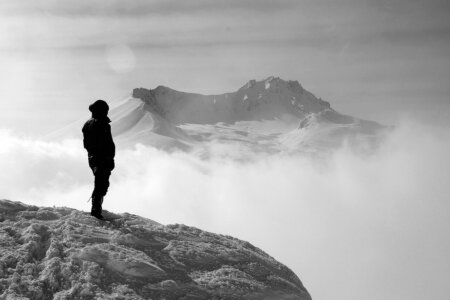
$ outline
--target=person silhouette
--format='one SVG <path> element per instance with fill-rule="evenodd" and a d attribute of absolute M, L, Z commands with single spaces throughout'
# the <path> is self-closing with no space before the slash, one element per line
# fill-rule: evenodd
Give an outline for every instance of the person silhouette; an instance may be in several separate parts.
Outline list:
<path fill-rule="evenodd" d="M 110 120 L 108 116 L 109 106 L 104 100 L 97 100 L 89 106 L 92 116 L 84 125 L 82 129 L 83 135 L 83 144 L 88 154 L 88 162 L 95 178 L 94 183 L 94 189 L 91 196 L 92 204 L 91 215 L 99 219 L 105 219 L 102 215 L 102 207 L 103 199 L 108 190 L 109 184 L 109 178 L 115 166 L 114 160 L 115 154 L 115 146 L 111 132 Z"/>

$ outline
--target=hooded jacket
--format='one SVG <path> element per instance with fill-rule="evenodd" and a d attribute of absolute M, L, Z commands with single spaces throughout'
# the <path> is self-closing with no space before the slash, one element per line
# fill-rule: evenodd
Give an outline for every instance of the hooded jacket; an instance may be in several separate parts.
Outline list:
<path fill-rule="evenodd" d="M 104 162 L 110 162 L 114 160 L 115 154 L 115 144 L 114 144 L 111 132 L 110 120 L 107 116 L 108 108 L 107 104 L 103 100 L 103 104 L 97 104 L 102 100 L 97 101 L 89 107 L 92 113 L 92 117 L 85 123 L 82 129 L 83 135 L 83 144 L 88 153 L 90 163 L 96 164 Z"/>

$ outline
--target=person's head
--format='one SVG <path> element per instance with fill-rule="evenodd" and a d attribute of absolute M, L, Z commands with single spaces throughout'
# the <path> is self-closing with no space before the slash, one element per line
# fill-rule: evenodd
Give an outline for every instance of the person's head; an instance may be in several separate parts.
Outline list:
<path fill-rule="evenodd" d="M 108 113 L 109 109 L 109 107 L 107 103 L 103 100 L 97 100 L 89 106 L 89 110 L 92 112 L 92 116 L 95 117 L 106 117 Z"/>

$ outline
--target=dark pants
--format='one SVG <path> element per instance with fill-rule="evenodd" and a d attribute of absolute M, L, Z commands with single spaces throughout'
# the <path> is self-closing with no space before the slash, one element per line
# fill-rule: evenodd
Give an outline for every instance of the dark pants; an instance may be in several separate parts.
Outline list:
<path fill-rule="evenodd" d="M 109 178 L 111 174 L 111 166 L 104 164 L 94 164 L 92 160 L 90 160 L 89 163 L 95 178 L 94 185 L 94 189 L 92 195 L 92 212 L 101 214 L 102 210 L 102 205 L 104 196 L 106 195 L 109 187 Z"/>
<path fill-rule="evenodd" d="M 111 172 L 109 169 L 105 169 L 100 167 L 98 168 L 94 168 L 93 171 L 95 178 L 94 185 L 95 183 L 94 189 L 92 195 L 94 196 L 98 196 L 102 197 L 105 196 L 108 190 L 109 186 L 109 178 L 111 174 Z"/>

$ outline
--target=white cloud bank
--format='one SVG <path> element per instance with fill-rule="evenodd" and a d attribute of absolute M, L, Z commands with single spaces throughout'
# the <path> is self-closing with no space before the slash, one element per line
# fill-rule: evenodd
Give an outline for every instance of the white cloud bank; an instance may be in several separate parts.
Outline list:
<path fill-rule="evenodd" d="M 110 189 L 104 204 L 105 209 L 117 212 L 131 212 L 165 223 L 182 223 L 215 232 L 232 235 L 249 241 L 266 251 L 295 271 L 309 290 L 315 300 L 330 299 L 344 300 L 407 299 L 446 299 L 450 293 L 448 282 L 450 275 L 450 135 L 448 129 L 432 127 L 406 122 L 396 129 L 374 154 L 361 156 L 348 147 L 337 150 L 325 161 L 317 161 L 301 156 L 265 156 L 247 164 L 221 159 L 201 160 L 187 153 L 166 153 L 155 149 L 142 147 L 118 152 Z M 32 204 L 48 206 L 68 206 L 89 211 L 88 199 L 92 188 L 92 178 L 81 141 L 70 140 L 59 143 L 50 143 L 16 137 L 3 130 L 0 134 L 0 178 L 1 186 L 0 197 Z"/>

